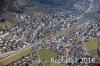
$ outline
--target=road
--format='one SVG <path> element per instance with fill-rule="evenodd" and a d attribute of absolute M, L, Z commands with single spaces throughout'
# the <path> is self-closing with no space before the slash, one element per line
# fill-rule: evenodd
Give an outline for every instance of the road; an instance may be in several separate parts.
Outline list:
<path fill-rule="evenodd" d="M 91 2 L 88 9 L 84 12 L 87 13 L 89 13 L 92 9 L 93 8 L 93 4 L 94 0 L 91 0 Z"/>

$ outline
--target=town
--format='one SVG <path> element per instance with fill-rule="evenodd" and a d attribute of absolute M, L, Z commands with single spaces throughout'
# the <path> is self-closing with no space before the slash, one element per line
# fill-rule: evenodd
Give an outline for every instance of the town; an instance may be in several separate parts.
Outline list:
<path fill-rule="evenodd" d="M 99 9 L 100 1 L 89 0 L 91 1 L 85 3 L 85 1 L 81 2 L 77 2 L 74 6 L 73 10 L 62 10 L 51 8 L 52 9 L 48 8 L 46 10 L 34 8 L 32 10 L 30 9 L 26 10 L 29 12 L 22 13 L 18 13 L 14 14 L 14 17 L 17 22 L 11 22 L 7 19 L 5 17 L 0 17 L 0 65 L 3 66 L 100 66 L 97 64 L 100 64 L 100 38 L 100 21 L 96 19 L 96 14 L 99 14 L 100 16 L 100 13 L 92 14 L 91 13 L 97 11 L 95 10 Z M 78 60 L 74 63 L 70 62 L 66 63 L 62 62 L 64 61 L 58 60 L 60 63 L 61 64 L 51 63 L 51 58 L 57 59 L 61 59 L 65 60 L 69 58 L 73 58 L 73 60 L 77 59 Z M 90 58 L 90 61 L 83 61 L 82 58 Z M 87 5 L 87 7 L 83 6 L 86 5 Z M 75 12 L 74 9 L 77 9 Z M 99 1 L 99 5 L 97 5 L 98 3 Z"/>

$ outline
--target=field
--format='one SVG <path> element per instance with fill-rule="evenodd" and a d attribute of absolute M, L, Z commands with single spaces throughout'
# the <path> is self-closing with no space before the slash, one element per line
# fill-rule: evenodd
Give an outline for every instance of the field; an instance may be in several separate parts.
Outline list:
<path fill-rule="evenodd" d="M 85 45 L 88 50 L 96 50 L 98 46 L 97 43 L 97 38 L 95 37 L 90 38 L 88 41 L 87 41 Z"/>
<path fill-rule="evenodd" d="M 51 50 L 47 49 L 42 49 L 39 51 L 38 52 L 40 56 L 41 60 L 45 60 L 50 61 L 52 59 L 50 58 L 55 58 L 57 56 L 58 52 L 56 51 Z"/>
<path fill-rule="evenodd" d="M 42 49 L 38 51 L 39 55 L 41 59 L 41 60 L 45 60 L 51 62 L 51 58 L 52 58 L 56 57 L 59 52 L 48 49 Z M 42 62 L 43 64 L 43 66 L 67 66 L 64 64 L 51 63 Z M 30 65 L 33 66 L 38 66 L 38 64 L 32 64 L 34 65 Z"/>
<path fill-rule="evenodd" d="M 3 23 L 0 23 L 0 29 L 9 29 L 12 25 L 12 23 L 7 21 L 8 22 Z"/>

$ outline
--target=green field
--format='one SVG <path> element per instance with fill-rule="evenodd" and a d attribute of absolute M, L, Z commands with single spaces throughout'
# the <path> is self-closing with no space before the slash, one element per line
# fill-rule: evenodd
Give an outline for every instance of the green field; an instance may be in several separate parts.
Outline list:
<path fill-rule="evenodd" d="M 12 25 L 12 23 L 7 21 L 8 22 L 3 23 L 0 23 L 0 29 L 9 29 Z"/>
<path fill-rule="evenodd" d="M 56 57 L 59 52 L 48 49 L 42 49 L 38 51 L 38 52 L 40 56 L 41 60 L 45 60 L 50 61 L 52 57 L 53 58 Z"/>
<path fill-rule="evenodd" d="M 97 43 L 97 38 L 95 37 L 90 38 L 88 41 L 87 41 L 85 45 L 88 50 L 96 50 L 98 46 Z"/>
<path fill-rule="evenodd" d="M 51 58 L 53 58 L 57 56 L 59 52 L 48 49 L 42 49 L 38 51 L 39 55 L 41 59 L 41 60 L 45 60 L 50 62 L 51 60 Z M 61 64 L 53 63 L 49 63 L 43 62 L 43 66 L 67 66 L 65 64 Z M 32 64 L 34 65 L 30 65 L 33 66 L 38 66 L 38 64 Z"/>

